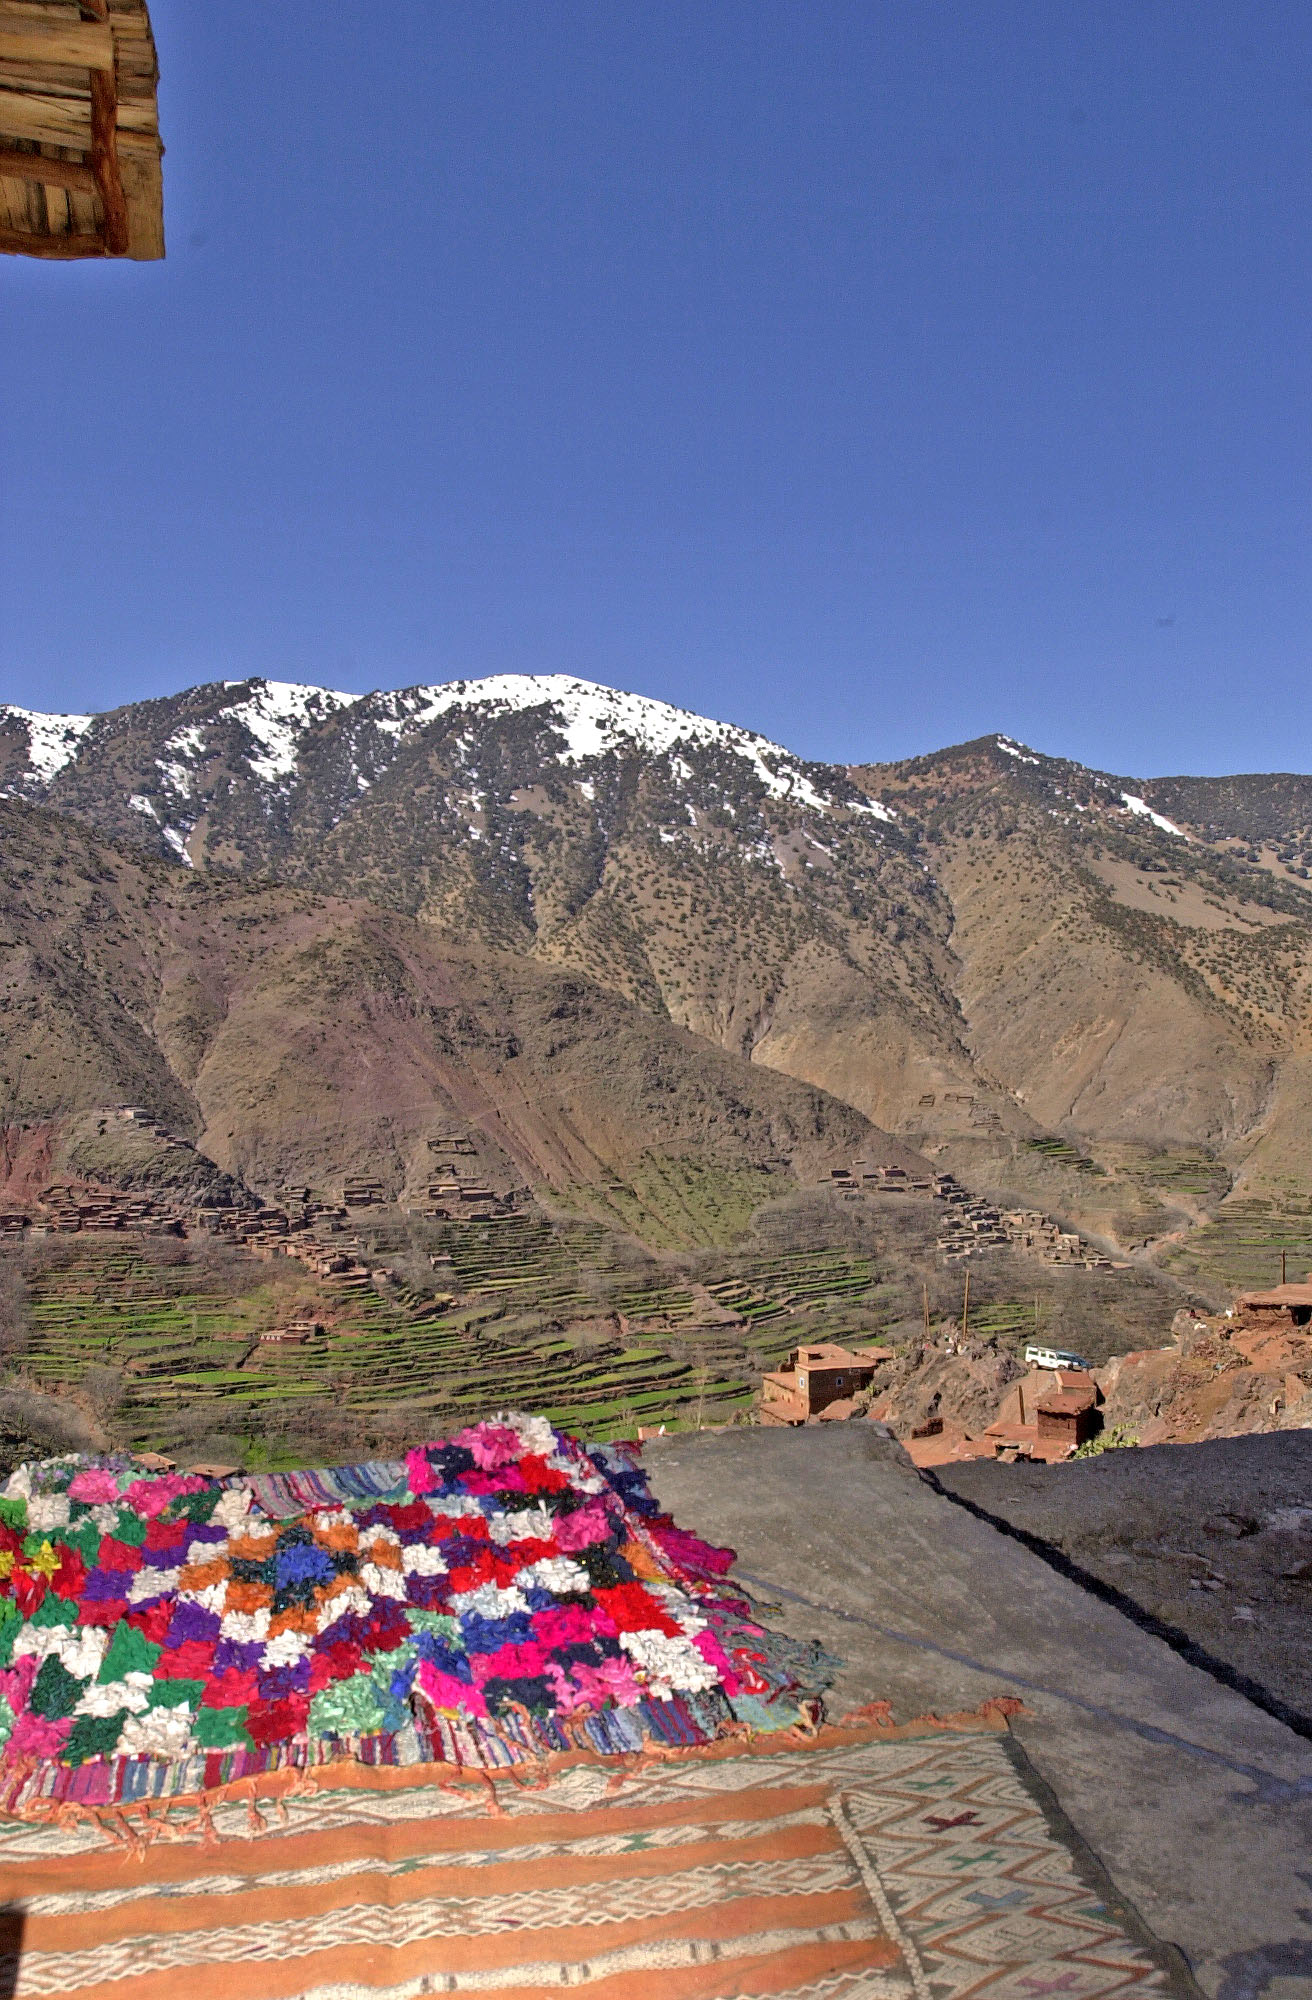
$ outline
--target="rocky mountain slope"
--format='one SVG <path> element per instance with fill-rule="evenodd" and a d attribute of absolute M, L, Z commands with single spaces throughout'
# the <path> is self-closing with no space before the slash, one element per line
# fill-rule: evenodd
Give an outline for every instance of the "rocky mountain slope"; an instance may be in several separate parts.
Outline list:
<path fill-rule="evenodd" d="M 959 968 L 954 988 L 977 1060 L 1043 1128 L 1076 1137 L 1102 1159 L 1124 1143 L 1151 1150 L 1199 1145 L 1266 1186 L 1307 1179 L 1300 1161 L 1309 1088 L 1309 979 L 1312 972 L 1312 901 L 1299 878 L 1238 846 L 1212 822 L 1173 821 L 1149 801 L 1183 797 L 1185 781 L 1133 784 L 993 738 L 899 765 L 854 773 L 916 826 L 953 910 L 952 948 Z M 1253 780 L 1254 812 L 1271 781 Z"/>
<path fill-rule="evenodd" d="M 1128 779 L 1047 758 L 998 736 L 898 764 L 847 768 L 806 763 L 756 735 L 667 705 L 558 676 L 510 676 L 359 696 L 261 681 L 217 683 L 94 717 L 45 717 L 0 709 L 0 786 L 208 877 L 255 877 L 386 907 L 433 931 L 570 971 L 733 1053 L 831 1092 L 882 1126 L 1024 1195 L 1050 1134 L 1091 1155 L 1150 1238 L 1198 1219 L 1179 1182 L 1144 1193 L 1142 1165 L 1192 1148 L 1220 1162 L 1219 1194 L 1236 1173 L 1270 1190 L 1308 1183 L 1302 1139 L 1312 1102 L 1308 1001 L 1312 946 L 1312 778 Z M 1068 1174 L 1060 1189 L 1067 1214 L 1107 1188 Z"/>
<path fill-rule="evenodd" d="M 574 968 L 720 1045 L 797 1075 L 833 1071 L 827 1081 L 872 1117 L 904 1108 L 903 1073 L 962 1083 L 973 1073 L 951 997 L 950 912 L 908 833 L 842 770 L 807 765 L 759 737 L 676 709 L 557 676 L 503 678 L 358 698 L 258 682 L 208 687 L 93 718 L 40 718 L 0 711 L 0 786 L 201 869 L 270 876 L 381 903 L 449 932 Z"/>
<path fill-rule="evenodd" d="M 484 1171 L 497 1183 L 568 1192 L 631 1176 L 638 1162 L 690 1163 L 757 1180 L 761 1198 L 784 1169 L 809 1179 L 852 1157 L 911 1158 L 848 1106 L 709 1044 L 565 969 L 443 938 L 432 927 L 361 902 L 185 870 L 111 843 L 69 819 L 12 801 L 0 806 L 0 1092 L 12 1124 L 66 1120 L 91 1108 L 130 1100 L 148 1108 L 225 1169 L 261 1188 L 295 1180 L 332 1188 L 347 1174 L 366 1170 L 394 1194 L 421 1189 L 428 1174 L 428 1139 L 454 1127 L 473 1134 Z"/>

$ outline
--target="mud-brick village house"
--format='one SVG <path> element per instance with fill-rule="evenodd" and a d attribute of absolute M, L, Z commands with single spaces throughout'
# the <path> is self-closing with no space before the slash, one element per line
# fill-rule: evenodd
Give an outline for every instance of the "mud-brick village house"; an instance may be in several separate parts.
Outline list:
<path fill-rule="evenodd" d="M 1096 1435 L 1102 1421 L 1098 1409 L 1103 1397 L 1091 1374 L 1084 1370 L 1035 1370 L 1010 1386 L 997 1417 L 979 1439 L 970 1441 L 964 1455 L 1030 1459 L 1058 1463 Z"/>
<path fill-rule="evenodd" d="M 835 1344 L 820 1344 L 793 1349 L 784 1367 L 764 1376 L 758 1417 L 764 1425 L 798 1425 L 817 1418 L 836 1420 L 852 1415 L 855 1394 L 869 1386 L 877 1367 L 890 1356 L 890 1350 L 880 1347 L 849 1350 Z"/>
<path fill-rule="evenodd" d="M 997 1458 L 1006 1461 L 1060 1462 L 1097 1436 L 1102 1424 L 1102 1392 L 1091 1373 L 1084 1370 L 1049 1370 L 1035 1368 L 1008 1388 L 997 1416 L 980 1435 L 974 1435 L 961 1426 L 933 1418 L 904 1442 L 913 1463 L 922 1468 L 974 1458 Z"/>
<path fill-rule="evenodd" d="M 1240 1294 L 1236 1303 L 1235 1316 L 1248 1327 L 1276 1330 L 1312 1329 L 1312 1271 L 1304 1283 L 1283 1283 L 1266 1291 L 1257 1291 Z"/>
<path fill-rule="evenodd" d="M 1068 1455 L 1093 1439 L 1100 1425 L 1098 1410 L 1099 1392 L 1091 1377 L 1085 1374 L 1074 1377 L 1063 1372 L 1059 1377 L 1059 1386 L 1040 1398 L 1035 1408 L 1035 1442 L 1039 1448 L 1035 1456 L 1047 1456 L 1056 1448 Z"/>

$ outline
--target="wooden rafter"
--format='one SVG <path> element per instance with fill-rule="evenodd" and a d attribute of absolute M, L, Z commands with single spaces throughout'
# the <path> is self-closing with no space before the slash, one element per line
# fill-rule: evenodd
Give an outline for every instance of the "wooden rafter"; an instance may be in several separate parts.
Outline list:
<path fill-rule="evenodd" d="M 113 35 L 107 19 L 50 23 L 12 17 L 0 12 L 0 61 L 42 64 L 112 72 L 114 65 Z"/>
<path fill-rule="evenodd" d="M 51 158 L 46 155 L 0 146 L 0 177 L 23 179 L 36 183 L 84 193 L 97 193 L 98 185 L 92 168 L 84 163 Z"/>
<path fill-rule="evenodd" d="M 129 239 L 127 208 L 118 162 L 117 145 L 117 125 L 118 103 L 112 56 L 112 33 L 108 24 L 108 0 L 81 0 L 83 15 L 91 15 L 91 32 L 102 31 L 110 37 L 111 59 L 108 69 L 90 69 L 91 137 L 89 160 L 100 194 L 104 215 L 101 232 L 110 255 L 125 255 Z"/>
<path fill-rule="evenodd" d="M 90 72 L 91 110 L 91 132 L 90 163 L 99 191 L 104 212 L 102 229 L 106 250 L 112 255 L 125 255 L 128 248 L 129 236 L 127 206 L 118 162 L 117 143 L 117 95 L 112 73 L 94 70 Z"/>
<path fill-rule="evenodd" d="M 40 235 L 0 227 L 0 253 L 24 254 L 50 260 L 65 261 L 106 255 L 106 244 L 102 234 L 77 233 Z"/>

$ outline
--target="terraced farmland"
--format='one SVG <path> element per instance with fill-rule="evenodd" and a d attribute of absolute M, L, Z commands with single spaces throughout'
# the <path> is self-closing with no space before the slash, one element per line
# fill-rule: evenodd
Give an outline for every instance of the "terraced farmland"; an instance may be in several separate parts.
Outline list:
<path fill-rule="evenodd" d="M 631 1170 L 628 1182 L 576 1190 L 575 1199 L 584 1213 L 615 1229 L 630 1231 L 656 1248 L 725 1247 L 739 1240 L 749 1228 L 754 1209 L 779 1191 L 779 1178 L 767 1169 L 747 1166 L 735 1168 L 644 1152 Z"/>
<path fill-rule="evenodd" d="M 343 1287 L 320 1313 L 328 1330 L 299 1346 L 259 1343 L 269 1310 L 198 1289 L 196 1266 L 152 1264 L 148 1245 L 79 1237 L 62 1253 L 59 1265 L 30 1277 L 31 1342 L 21 1373 L 35 1387 L 78 1394 L 89 1368 L 121 1370 L 125 1400 L 113 1423 L 114 1441 L 186 1455 L 198 1440 L 222 1438 L 251 1465 L 302 1462 L 318 1436 L 339 1450 L 439 1433 L 509 1403 L 541 1411 L 568 1428 L 598 1437 L 629 1432 L 639 1423 L 722 1422 L 751 1407 L 760 1373 L 800 1339 L 867 1334 L 874 1273 L 870 1257 L 848 1250 L 760 1250 L 727 1258 L 732 1274 L 697 1287 L 653 1258 L 644 1263 L 598 1224 L 518 1218 L 508 1222 L 449 1225 L 439 1236 L 451 1264 L 433 1274 L 449 1291 L 435 1296 L 404 1285 Z"/>
<path fill-rule="evenodd" d="M 1025 1139 L 1024 1144 L 1027 1149 L 1040 1155 L 1055 1164 L 1066 1166 L 1084 1174 L 1101 1175 L 1105 1170 L 1068 1143 L 1053 1136 L 1042 1136 Z"/>
<path fill-rule="evenodd" d="M 1231 1177 L 1227 1168 L 1204 1151 L 1172 1149 L 1157 1153 L 1127 1148 L 1104 1148 L 1104 1158 L 1117 1177 L 1168 1197 L 1183 1196 L 1208 1206 L 1221 1201 L 1231 1185 Z"/>
<path fill-rule="evenodd" d="M 1234 1290 L 1262 1288 L 1280 1282 L 1283 1251 L 1290 1280 L 1301 1279 L 1312 1266 L 1312 1201 L 1292 1194 L 1283 1200 L 1252 1197 L 1227 1200 L 1212 1221 L 1190 1234 L 1187 1244 L 1169 1254 L 1164 1266 L 1179 1278 L 1217 1281 Z"/>

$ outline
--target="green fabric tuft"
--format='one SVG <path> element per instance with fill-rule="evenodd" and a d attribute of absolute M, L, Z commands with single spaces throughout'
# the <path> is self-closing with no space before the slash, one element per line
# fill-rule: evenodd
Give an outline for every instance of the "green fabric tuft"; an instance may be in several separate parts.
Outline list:
<path fill-rule="evenodd" d="M 124 1620 L 116 1626 L 98 1677 L 99 1682 L 108 1683 L 123 1680 L 130 1671 L 152 1673 L 163 1648 L 146 1638 L 144 1634 Z"/>
<path fill-rule="evenodd" d="M 418 1651 L 417 1639 L 406 1639 L 392 1650 L 374 1655 L 371 1674 L 376 1685 L 385 1690 L 389 1688 L 393 1674 L 414 1660 Z"/>
<path fill-rule="evenodd" d="M 25 1501 L 17 1497 L 0 1497 L 0 1524 L 17 1532 L 25 1532 L 27 1525 L 27 1507 Z"/>
<path fill-rule="evenodd" d="M 220 1749 L 232 1747 L 250 1748 L 254 1745 L 245 1724 L 248 1710 L 244 1707 L 216 1708 L 202 1707 L 198 1712 L 194 1725 L 194 1733 L 197 1744 L 208 1749 Z"/>
<path fill-rule="evenodd" d="M 458 1619 L 451 1615 L 407 1605 L 406 1613 L 409 1623 L 415 1630 L 439 1633 L 450 1645 L 464 1651 Z"/>
<path fill-rule="evenodd" d="M 309 1720 L 311 1733 L 330 1735 L 361 1735 L 374 1733 L 381 1725 L 385 1709 L 371 1675 L 362 1672 L 323 1690 L 310 1703 Z"/>
<path fill-rule="evenodd" d="M 83 1716 L 77 1718 L 61 1756 L 68 1764 L 79 1764 L 90 1758 L 100 1756 L 108 1757 L 114 1754 L 127 1711 L 123 1709 L 109 1717 Z"/>
<path fill-rule="evenodd" d="M 0 1670 L 6 1669 L 11 1665 L 13 1645 L 24 1621 L 13 1600 L 0 1598 Z"/>
<path fill-rule="evenodd" d="M 12 1706 L 4 1697 L 0 1695 L 0 1748 L 7 1742 L 15 1724 L 16 1717 Z"/>
<path fill-rule="evenodd" d="M 76 1623 L 78 1605 L 75 1601 L 60 1598 L 53 1590 L 48 1589 L 40 1604 L 29 1620 L 30 1625 L 39 1629 L 61 1626 L 70 1627 Z"/>
<path fill-rule="evenodd" d="M 61 1530 L 59 1538 L 77 1552 L 89 1566 L 94 1566 L 97 1558 L 103 1533 L 93 1520 L 86 1518 L 76 1522 Z"/>
<path fill-rule="evenodd" d="M 57 1656 L 50 1653 L 43 1662 L 38 1672 L 29 1697 L 29 1707 L 35 1714 L 52 1721 L 69 1717 L 85 1691 L 85 1684 L 71 1675 Z"/>
<path fill-rule="evenodd" d="M 131 1508 L 125 1506 L 118 1510 L 115 1532 L 115 1538 L 123 1543 L 139 1547 L 144 1545 L 148 1531 L 148 1521 Z"/>
<path fill-rule="evenodd" d="M 164 1679 L 154 1682 L 148 1697 L 148 1709 L 155 1709 L 198 1704 L 205 1691 L 206 1683 L 202 1681 L 175 1679 Z"/>

